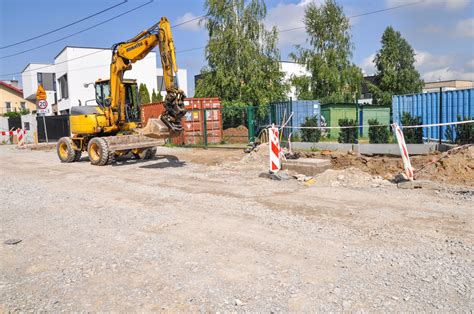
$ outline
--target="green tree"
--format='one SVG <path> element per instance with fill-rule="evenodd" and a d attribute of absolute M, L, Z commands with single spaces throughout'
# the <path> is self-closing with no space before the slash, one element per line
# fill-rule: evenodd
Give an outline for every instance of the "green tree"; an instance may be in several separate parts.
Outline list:
<path fill-rule="evenodd" d="M 152 103 L 162 102 L 161 101 L 163 100 L 162 96 L 160 92 L 156 93 L 154 88 L 152 91 L 152 100 L 151 98 Z"/>
<path fill-rule="evenodd" d="M 290 79 L 290 81 L 291 87 L 295 89 L 295 93 L 297 101 L 298 100 L 311 100 L 313 99 L 313 95 L 310 89 L 311 81 L 311 77 L 307 76 L 297 76 L 293 75 Z"/>
<path fill-rule="evenodd" d="M 422 132 L 423 132 L 422 128 L 406 128 L 408 129 L 403 129 L 403 134 L 406 144 L 422 144 L 423 142 L 423 136 Z M 401 122 L 402 126 L 411 126 L 422 125 L 422 118 L 419 116 L 413 116 L 409 113 L 407 112 L 403 112 Z"/>
<path fill-rule="evenodd" d="M 139 88 L 139 92 L 141 103 L 144 104 L 150 103 L 150 95 L 146 85 L 144 83 L 140 83 Z"/>
<path fill-rule="evenodd" d="M 392 102 L 392 96 L 396 95 L 412 93 L 417 93 L 421 91 L 423 84 L 419 73 L 414 66 L 415 60 L 415 52 L 408 42 L 401 36 L 400 32 L 396 31 L 390 26 L 385 29 L 381 41 L 382 46 L 375 56 L 374 61 L 376 68 L 376 75 L 375 84 L 368 85 L 373 93 L 375 102 L 384 105 L 391 106 Z"/>
<path fill-rule="evenodd" d="M 349 60 L 352 58 L 353 44 L 351 43 L 350 26 L 348 18 L 344 15 L 342 7 L 337 5 L 334 0 L 327 0 L 320 7 L 314 2 L 309 3 L 305 11 L 304 21 L 308 38 L 308 42 L 311 48 L 305 48 L 299 45 L 296 46 L 296 52 L 289 56 L 294 60 L 305 65 L 307 70 L 311 73 L 311 80 L 310 89 L 312 93 L 313 99 L 318 99 L 325 103 L 330 102 L 343 102 L 354 101 L 360 93 L 361 84 L 363 76 L 361 70 Z"/>
<path fill-rule="evenodd" d="M 205 6 L 207 13 L 207 17 L 203 22 L 207 28 L 209 37 L 205 53 L 207 64 L 201 71 L 202 78 L 198 83 L 195 93 L 196 97 L 219 97 L 224 106 L 244 103 L 248 105 L 265 105 L 272 101 L 282 99 L 287 89 L 283 81 L 283 74 L 280 69 L 279 61 L 280 55 L 277 46 L 277 31 L 275 27 L 268 32 L 264 26 L 264 19 L 266 15 L 266 7 L 263 0 L 249 0 L 246 5 L 244 0 L 205 0 Z"/>

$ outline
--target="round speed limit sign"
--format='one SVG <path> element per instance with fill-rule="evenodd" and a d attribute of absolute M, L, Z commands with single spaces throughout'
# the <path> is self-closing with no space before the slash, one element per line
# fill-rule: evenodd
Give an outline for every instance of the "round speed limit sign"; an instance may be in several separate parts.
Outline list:
<path fill-rule="evenodd" d="M 40 100 L 39 99 L 38 104 L 39 109 L 46 109 L 48 105 L 47 101 L 45 100 Z"/>

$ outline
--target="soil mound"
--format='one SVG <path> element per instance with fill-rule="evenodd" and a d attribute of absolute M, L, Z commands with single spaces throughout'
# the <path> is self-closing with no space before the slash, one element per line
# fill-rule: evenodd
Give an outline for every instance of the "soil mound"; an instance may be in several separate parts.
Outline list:
<path fill-rule="evenodd" d="M 415 173 L 416 178 L 433 180 L 439 182 L 456 185 L 462 185 L 474 187 L 474 145 L 470 145 L 457 148 L 430 158 L 430 160 L 425 159 L 423 165 L 421 165 Z"/>

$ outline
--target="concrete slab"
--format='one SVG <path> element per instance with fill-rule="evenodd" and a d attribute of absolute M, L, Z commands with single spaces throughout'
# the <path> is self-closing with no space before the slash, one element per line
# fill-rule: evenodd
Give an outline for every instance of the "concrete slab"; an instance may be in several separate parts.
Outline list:
<path fill-rule="evenodd" d="M 308 176 L 313 176 L 323 172 L 331 167 L 331 163 L 330 160 L 323 159 L 307 158 L 300 158 L 302 159 L 297 159 L 282 161 L 282 169 L 284 169 Z"/>

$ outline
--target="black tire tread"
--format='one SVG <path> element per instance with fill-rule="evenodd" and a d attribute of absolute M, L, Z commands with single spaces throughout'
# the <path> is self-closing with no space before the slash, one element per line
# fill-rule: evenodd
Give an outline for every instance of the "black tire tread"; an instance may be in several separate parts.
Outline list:
<path fill-rule="evenodd" d="M 75 152 L 73 148 L 73 143 L 71 138 L 67 137 L 64 137 L 60 138 L 57 144 L 57 153 L 59 158 L 61 162 L 67 163 L 71 163 L 75 161 Z M 62 142 L 65 142 L 67 146 L 67 150 L 68 154 L 66 159 L 61 159 L 61 157 L 59 153 L 59 147 Z"/>
<path fill-rule="evenodd" d="M 91 144 L 91 143 L 95 142 L 99 145 L 101 152 L 99 160 L 95 163 L 91 159 L 91 164 L 99 166 L 103 166 L 107 164 L 109 159 L 110 154 L 109 151 L 107 141 L 104 139 L 99 137 L 95 137 L 90 140 L 88 146 L 88 151 L 89 153 L 89 148 Z"/>

